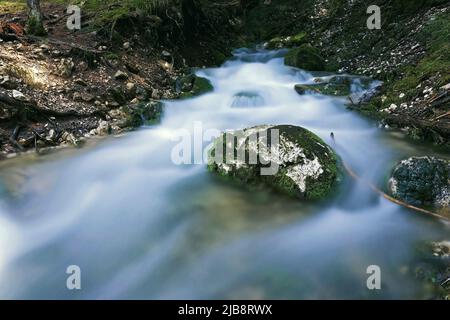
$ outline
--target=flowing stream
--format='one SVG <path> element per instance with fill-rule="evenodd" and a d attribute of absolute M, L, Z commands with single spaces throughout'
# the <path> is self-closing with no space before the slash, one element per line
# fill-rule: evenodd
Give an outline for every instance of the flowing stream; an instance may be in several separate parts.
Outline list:
<path fill-rule="evenodd" d="M 331 144 L 330 132 L 334 133 L 337 152 L 360 176 L 383 187 L 394 162 L 412 155 L 439 154 L 439 150 L 409 143 L 397 133 L 380 130 L 376 124 L 347 109 L 343 98 L 307 94 L 300 97 L 293 89 L 294 85 L 313 83 L 314 74 L 284 66 L 282 52 L 240 49 L 232 59 L 219 68 L 197 71 L 212 82 L 215 91 L 191 99 L 165 102 L 165 113 L 160 125 L 144 128 L 120 138 L 113 138 L 75 152 L 62 152 L 33 161 L 11 160 L 2 165 L 0 193 L 0 298 L 198 299 L 231 298 L 235 299 L 286 298 L 290 299 L 339 298 L 425 298 L 427 293 L 423 283 L 413 277 L 417 244 L 424 240 L 442 240 L 449 235 L 447 227 L 436 221 L 400 207 L 378 196 L 363 184 L 347 179 L 333 198 L 323 203 L 305 203 L 263 190 L 255 190 L 229 183 L 207 172 L 206 164 L 176 165 L 172 160 L 172 151 L 179 142 L 172 135 L 182 129 L 190 136 L 195 153 L 194 131 L 237 129 L 263 124 L 294 124 L 309 129 Z M 382 290 L 367 290 L 367 268 L 370 264 L 381 267 Z M 81 267 L 81 290 L 66 289 L 67 269 L 71 264 Z M 352 90 L 360 90 L 357 80 Z M 202 146 L 209 145 L 206 138 Z"/>

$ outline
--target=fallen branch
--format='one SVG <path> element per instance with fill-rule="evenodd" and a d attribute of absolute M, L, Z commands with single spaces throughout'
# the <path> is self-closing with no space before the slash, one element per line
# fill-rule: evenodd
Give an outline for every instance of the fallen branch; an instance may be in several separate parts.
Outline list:
<path fill-rule="evenodd" d="M 342 162 L 343 166 L 346 172 L 355 180 L 361 182 L 365 184 L 372 190 L 376 193 L 380 195 L 384 198 L 396 204 L 415 211 L 420 213 L 429 215 L 435 218 L 443 220 L 450 222 L 450 218 L 446 217 L 425 209 L 421 208 L 408 204 L 389 195 L 384 192 L 372 183 L 363 179 L 356 174 L 343 160 Z M 334 133 L 332 136 L 333 143 L 334 141 Z"/>
<path fill-rule="evenodd" d="M 35 41 L 44 41 L 44 42 L 56 45 L 69 47 L 72 49 L 79 49 L 79 50 L 93 54 L 100 54 L 105 53 L 99 50 L 93 49 L 77 44 L 67 42 L 51 38 L 42 38 L 35 36 L 27 35 L 26 38 Z"/>
<path fill-rule="evenodd" d="M 431 120 L 432 122 L 433 120 L 433 122 L 438 120 L 447 116 L 450 116 L 450 111 L 447 112 L 438 116 Z"/>

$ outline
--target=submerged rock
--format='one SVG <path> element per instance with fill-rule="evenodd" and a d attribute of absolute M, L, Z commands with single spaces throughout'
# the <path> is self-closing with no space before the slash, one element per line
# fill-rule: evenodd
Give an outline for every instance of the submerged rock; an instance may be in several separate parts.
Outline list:
<path fill-rule="evenodd" d="M 285 63 L 286 65 L 310 71 L 325 71 L 326 67 L 325 61 L 320 54 L 319 50 L 307 44 L 304 44 L 299 47 L 289 50 L 285 57 Z"/>
<path fill-rule="evenodd" d="M 265 101 L 263 97 L 256 92 L 246 91 L 244 92 L 240 92 L 234 95 L 231 107 L 236 108 L 240 108 L 257 107 L 265 105 Z"/>
<path fill-rule="evenodd" d="M 301 127 L 286 125 L 279 125 L 275 126 L 261 126 L 225 133 L 214 141 L 213 147 L 209 155 L 208 169 L 222 176 L 228 176 L 244 184 L 265 185 L 285 194 L 302 199 L 323 199 L 331 193 L 339 177 L 338 157 L 329 146 L 313 133 Z M 232 138 L 236 137 L 236 144 Z"/>
<path fill-rule="evenodd" d="M 336 96 L 348 96 L 352 103 L 357 103 L 369 100 L 374 93 L 372 93 L 380 88 L 376 86 L 372 86 L 373 80 L 369 78 L 351 76 L 349 75 L 338 75 L 321 78 L 316 78 L 316 82 L 312 84 L 297 84 L 294 88 L 298 94 L 302 95 L 307 94 L 318 94 Z"/>
<path fill-rule="evenodd" d="M 410 204 L 420 206 L 434 206 L 440 208 L 448 208 L 450 203 L 450 161 L 427 156 L 423 157 L 412 157 L 406 160 L 401 161 L 394 169 L 391 177 L 389 181 L 389 189 L 393 196 Z"/>
<path fill-rule="evenodd" d="M 350 95 L 351 91 L 351 86 L 353 81 L 350 77 L 340 76 L 332 76 L 328 81 L 311 84 L 301 84 L 295 85 L 295 91 L 301 95 L 309 93 L 315 93 L 327 95 L 340 96 L 346 96 Z"/>

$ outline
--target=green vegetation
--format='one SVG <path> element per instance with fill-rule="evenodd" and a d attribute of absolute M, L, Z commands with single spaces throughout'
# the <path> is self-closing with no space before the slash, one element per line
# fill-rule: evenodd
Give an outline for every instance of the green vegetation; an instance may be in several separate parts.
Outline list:
<path fill-rule="evenodd" d="M 26 29 L 27 34 L 38 36 L 43 36 L 47 35 L 47 32 L 44 27 L 41 21 L 35 17 L 34 16 L 30 16 L 27 22 Z"/>
<path fill-rule="evenodd" d="M 120 18 L 126 17 L 134 12 L 142 14 L 148 14 L 148 15 L 157 13 L 166 8 L 169 4 L 170 0 L 96 0 L 57 0 L 52 2 L 67 4 L 73 4 L 81 6 L 85 11 L 93 15 L 93 28 L 103 27 L 106 24 L 108 24 Z"/>
<path fill-rule="evenodd" d="M 294 0 L 278 0 L 270 5 L 258 4 L 258 1 L 251 1 L 245 21 L 245 27 L 246 31 L 251 38 L 259 41 L 272 39 L 278 37 L 284 37 L 297 34 L 305 30 L 303 22 L 307 21 L 313 10 L 314 0 L 292 1 Z"/>
<path fill-rule="evenodd" d="M 127 115 L 128 113 L 127 125 L 131 126 L 131 127 L 135 128 L 139 127 L 143 125 L 149 125 L 154 124 L 159 122 L 163 111 L 163 103 L 156 101 L 152 101 L 150 102 L 141 102 L 135 105 L 129 105 L 124 108 Z"/>
<path fill-rule="evenodd" d="M 2 0 L 0 3 L 0 14 L 11 13 L 15 13 L 23 11 L 26 9 L 26 2 L 23 0 L 10 0 L 4 1 Z"/>
<path fill-rule="evenodd" d="M 268 41 L 267 46 L 268 49 L 293 48 L 291 47 L 299 46 L 307 42 L 308 40 L 307 33 L 305 32 L 301 32 L 293 36 L 282 37 L 280 36 L 274 38 Z"/>
<path fill-rule="evenodd" d="M 321 56 L 319 51 L 315 48 L 308 44 L 304 44 L 299 47 L 291 50 L 286 54 L 285 59 L 285 63 L 286 65 L 295 67 L 311 71 L 325 71 L 325 61 Z"/>
<path fill-rule="evenodd" d="M 398 95 L 403 92 L 406 98 L 413 99 L 417 93 L 418 87 L 423 81 L 433 77 L 433 83 L 438 87 L 442 86 L 450 82 L 450 43 L 448 39 L 450 38 L 450 13 L 448 12 L 438 16 L 427 25 L 422 32 L 417 35 L 417 40 L 421 42 L 426 48 L 427 54 L 415 65 L 409 65 L 398 71 L 403 75 L 400 79 L 387 79 L 385 86 L 385 94 L 386 98 L 383 103 L 379 97 L 373 100 L 365 109 L 375 111 L 393 103 L 398 104 L 402 102 Z"/>
<path fill-rule="evenodd" d="M 391 98 L 394 103 L 399 92 L 403 92 L 410 98 L 414 97 L 416 91 L 416 87 L 424 80 L 436 75 L 438 77 L 435 82 L 437 86 L 441 86 L 450 82 L 450 20 L 450 14 L 448 12 L 439 16 L 428 24 L 423 31 L 418 37 L 425 45 L 427 49 L 427 55 L 414 66 L 407 66 L 404 71 L 405 76 L 400 80 L 393 83 L 391 87 L 391 92 L 395 95 Z"/>

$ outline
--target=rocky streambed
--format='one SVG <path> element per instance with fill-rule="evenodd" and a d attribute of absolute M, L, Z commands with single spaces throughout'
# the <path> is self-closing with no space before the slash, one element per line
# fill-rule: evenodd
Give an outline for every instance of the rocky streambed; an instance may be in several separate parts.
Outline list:
<path fill-rule="evenodd" d="M 446 225 L 386 200 L 366 186 L 365 180 L 388 192 L 388 180 L 392 169 L 394 178 L 409 177 L 410 181 L 396 184 L 397 190 L 411 195 L 418 181 L 434 177 L 433 182 L 445 187 L 445 181 L 430 173 L 448 172 L 444 163 L 430 160 L 424 171 L 415 167 L 416 161 L 408 161 L 408 166 L 393 170 L 397 163 L 412 156 L 432 155 L 446 160 L 445 152 L 425 146 L 410 144 L 397 131 L 381 131 L 376 124 L 347 109 L 349 101 L 345 95 L 294 90 L 300 86 L 311 86 L 340 75 L 317 73 L 284 66 L 283 52 L 240 48 L 223 67 L 197 70 L 196 75 L 208 83 L 208 89 L 198 96 L 192 95 L 196 79 L 191 77 L 180 83 L 179 89 L 190 93 L 186 100 L 164 100 L 164 111 L 160 125 L 143 128 L 118 140 L 106 142 L 84 152 L 47 162 L 11 165 L 3 173 L 0 203 L 2 227 L 0 242 L 10 244 L 0 258 L 1 296 L 27 298 L 69 297 L 71 293 L 64 289 L 67 256 L 73 264 L 79 264 L 87 278 L 79 298 L 388 298 L 420 298 L 445 297 L 446 262 L 448 258 L 445 243 L 448 230 Z M 201 137 L 200 145 L 206 149 L 212 140 L 205 131 L 213 129 L 217 132 L 233 132 L 249 143 L 238 144 L 229 151 L 234 155 L 240 150 L 249 156 L 262 140 L 251 140 L 251 135 L 269 129 L 279 130 L 281 146 L 275 159 L 265 152 L 253 167 L 236 161 L 229 163 L 209 163 L 209 168 L 221 176 L 206 171 L 207 163 L 176 163 L 172 158 L 180 146 L 188 146 L 184 151 L 194 157 L 196 137 Z M 366 288 L 367 266 L 379 265 L 383 273 L 383 290 L 371 291 Z M 355 171 L 360 179 L 341 179 L 343 162 Z M 347 94 L 368 90 L 352 76 Z M 20 169 L 23 176 L 11 189 L 7 175 Z M 270 168 L 267 162 L 275 164 L 279 170 L 268 176 L 260 175 L 261 169 Z M 214 147 L 223 146 L 220 133 Z M 46 267 L 37 273 L 33 267 L 38 264 Z M 32 282 L 19 275 L 30 274 Z M 222 177 L 232 177 L 233 184 Z M 399 193 L 399 199 L 410 200 Z"/>

